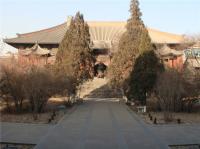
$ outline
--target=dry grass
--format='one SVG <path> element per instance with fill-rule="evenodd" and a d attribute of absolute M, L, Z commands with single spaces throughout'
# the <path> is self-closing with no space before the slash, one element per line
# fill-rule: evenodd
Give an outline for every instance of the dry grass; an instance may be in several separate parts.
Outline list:
<path fill-rule="evenodd" d="M 1 114 L 1 122 L 5 122 L 20 123 L 28 123 L 43 124 L 47 124 L 49 119 L 51 116 L 52 112 L 48 112 L 40 114 L 39 114 L 37 119 L 36 121 L 31 113 L 23 114 Z M 63 117 L 65 112 L 63 111 L 58 111 L 57 110 L 56 115 L 55 119 L 50 123 L 56 123 Z"/>
<path fill-rule="evenodd" d="M 150 124 L 153 124 L 153 121 L 156 117 L 157 121 L 157 123 L 160 124 L 178 124 L 177 119 L 180 119 L 182 124 L 200 124 L 200 113 L 172 113 L 173 117 L 173 120 L 170 122 L 166 122 L 164 121 L 164 117 L 162 112 L 152 112 L 150 113 L 153 118 L 152 122 L 150 119 L 148 114 L 139 114 L 145 121 L 146 122 Z"/>
<path fill-rule="evenodd" d="M 37 119 L 34 119 L 34 117 L 32 113 L 26 111 L 22 113 L 18 114 L 14 113 L 15 112 L 10 113 L 6 112 L 3 108 L 0 113 L 1 116 L 0 121 L 3 122 L 23 123 L 28 123 L 41 124 L 45 124 L 49 123 L 49 119 L 50 119 L 53 113 L 53 111 L 56 111 L 56 115 L 54 119 L 54 120 L 51 121 L 52 124 L 56 123 L 64 116 L 67 111 L 67 109 L 58 109 L 59 106 L 63 106 L 64 104 L 64 102 L 62 98 L 51 98 L 47 104 L 45 111 L 46 112 L 36 115 L 38 116 Z"/>

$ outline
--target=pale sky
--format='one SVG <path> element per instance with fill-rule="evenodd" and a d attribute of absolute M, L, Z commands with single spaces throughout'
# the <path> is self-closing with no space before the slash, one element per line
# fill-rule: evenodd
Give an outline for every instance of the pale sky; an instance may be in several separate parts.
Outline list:
<path fill-rule="evenodd" d="M 16 33 L 24 33 L 38 30 L 43 29 L 57 25 L 62 23 L 67 20 L 67 16 L 73 15 L 78 11 L 84 14 L 85 20 L 92 21 L 126 21 L 130 15 L 128 11 L 129 7 L 130 0 L 0 0 L 0 18 L 1 36 L 5 38 L 6 37 L 12 37 L 16 35 Z M 143 14 L 143 20 L 146 26 L 157 29 L 163 31 L 175 33 L 180 34 L 187 34 L 200 33 L 200 0 L 140 0 L 140 7 Z"/>

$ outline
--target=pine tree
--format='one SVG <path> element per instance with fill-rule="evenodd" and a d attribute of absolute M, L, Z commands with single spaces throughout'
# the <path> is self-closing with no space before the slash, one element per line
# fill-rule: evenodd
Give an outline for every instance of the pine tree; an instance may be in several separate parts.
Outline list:
<path fill-rule="evenodd" d="M 146 102 L 146 95 L 151 92 L 153 88 L 156 83 L 157 78 L 158 74 L 164 71 L 164 65 L 162 64 L 157 56 L 153 50 L 149 50 L 151 51 L 146 51 L 139 56 L 136 60 L 134 66 L 134 68 L 130 76 L 129 83 L 128 81 L 129 88 L 127 94 L 128 98 L 132 100 L 132 99 L 140 101 L 143 104 L 147 103 Z"/>
<path fill-rule="evenodd" d="M 84 22 L 84 20 L 83 15 L 78 12 L 75 17 L 76 18 L 72 18 L 70 25 L 61 43 L 60 44 L 56 59 L 57 65 L 60 69 L 68 75 L 75 77 L 80 84 L 82 82 L 93 77 L 94 58 L 91 51 L 90 46 L 91 42 L 90 39 L 89 28 L 88 24 Z"/>
<path fill-rule="evenodd" d="M 122 36 L 119 42 L 118 49 L 118 51 L 114 56 L 110 67 L 109 74 L 111 81 L 114 85 L 118 85 L 120 86 L 125 85 L 124 87 L 126 88 L 126 80 L 128 79 L 133 68 L 134 63 L 136 58 L 137 57 L 145 51 L 154 49 L 151 43 L 151 40 L 149 36 L 148 31 L 145 26 L 141 18 L 142 14 L 139 7 L 139 1 L 137 0 L 133 0 L 131 1 L 130 10 L 131 16 L 127 23 L 126 27 L 126 31 Z"/>

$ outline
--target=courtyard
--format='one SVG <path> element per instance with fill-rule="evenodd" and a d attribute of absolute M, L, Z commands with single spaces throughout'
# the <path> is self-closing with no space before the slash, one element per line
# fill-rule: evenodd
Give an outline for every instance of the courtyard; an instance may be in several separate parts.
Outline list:
<path fill-rule="evenodd" d="M 200 149 L 200 41 L 198 12 L 200 3 L 195 0 L 188 2 L 178 0 L 157 2 L 153 0 L 123 0 L 107 1 L 99 0 L 91 1 L 87 0 L 83 1 L 79 0 L 73 2 L 69 0 L 50 1 L 30 0 L 7 0 L 2 2 L 2 27 L 0 37 L 0 149 L 7 149 Z M 66 20 L 58 20 L 64 16 Z"/>
<path fill-rule="evenodd" d="M 119 102 L 120 99 L 113 99 L 115 98 L 108 99 L 92 98 L 85 101 L 83 104 L 76 106 L 66 113 L 60 122 L 56 125 L 44 124 L 1 123 L 1 142 L 10 142 L 18 144 L 34 144 L 36 149 L 42 149 L 46 148 L 51 149 L 64 149 L 68 148 L 73 149 L 79 149 L 83 148 L 88 149 L 128 149 L 134 148 L 143 149 L 162 149 L 169 148 L 169 145 L 192 145 L 199 144 L 200 140 L 200 124 L 184 124 L 180 125 L 176 124 L 168 125 L 154 125 L 145 123 L 142 119 L 127 106 L 123 102 Z"/>

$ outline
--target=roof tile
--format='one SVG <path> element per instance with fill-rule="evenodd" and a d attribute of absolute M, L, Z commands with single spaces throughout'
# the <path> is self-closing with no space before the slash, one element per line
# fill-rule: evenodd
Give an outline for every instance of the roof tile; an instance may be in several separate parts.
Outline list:
<path fill-rule="evenodd" d="M 63 24 L 50 28 L 34 32 L 24 34 L 20 34 L 19 37 L 9 39 L 5 39 L 4 41 L 9 44 L 17 43 L 22 44 L 32 44 L 36 43 L 43 44 L 59 44 L 64 36 L 65 33 L 67 29 L 67 23 L 63 23 Z M 111 42 L 120 36 L 124 33 L 126 29 L 125 28 L 126 23 L 124 22 L 88 22 L 88 24 L 90 28 L 91 40 L 96 42 L 101 41 Z M 163 32 L 153 29 L 148 29 L 152 42 L 157 43 L 166 43 L 171 44 L 178 43 L 182 42 L 183 38 L 183 36 L 169 33 Z"/>

